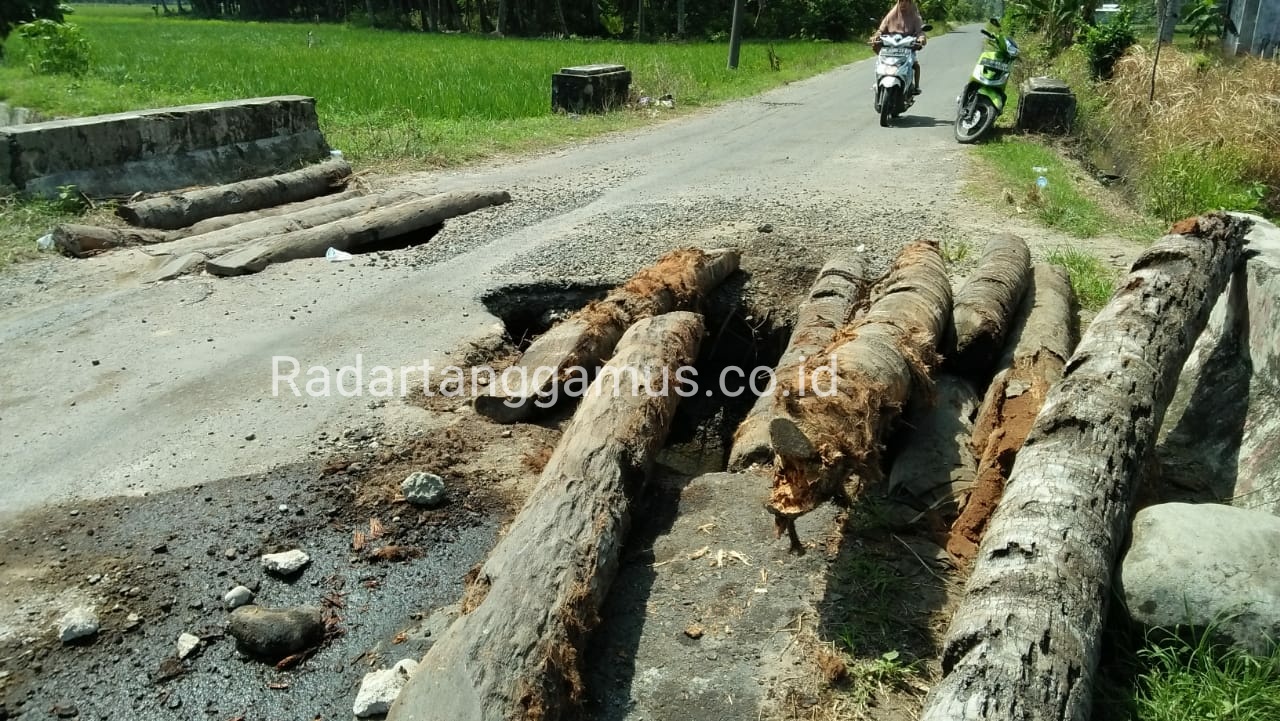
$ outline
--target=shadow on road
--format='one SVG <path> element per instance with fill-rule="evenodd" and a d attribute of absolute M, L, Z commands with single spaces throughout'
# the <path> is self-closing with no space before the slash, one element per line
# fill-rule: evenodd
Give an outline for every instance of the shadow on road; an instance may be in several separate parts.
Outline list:
<path fill-rule="evenodd" d="M 893 127 L 911 128 L 928 127 L 938 127 L 949 126 L 954 123 L 954 119 L 938 119 L 927 116 L 919 116 L 905 115 L 893 121 Z"/>

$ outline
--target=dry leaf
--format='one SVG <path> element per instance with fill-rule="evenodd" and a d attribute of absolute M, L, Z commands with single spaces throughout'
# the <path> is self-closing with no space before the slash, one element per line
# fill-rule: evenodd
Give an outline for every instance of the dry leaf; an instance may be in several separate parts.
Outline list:
<path fill-rule="evenodd" d="M 748 557 L 741 553 L 737 551 L 729 551 L 728 556 L 732 558 L 737 560 L 747 566 L 751 566 Z"/>
<path fill-rule="evenodd" d="M 385 528 L 378 518 L 375 517 L 370 519 L 370 525 L 369 523 L 370 531 L 369 536 L 374 539 L 380 538 L 385 532 Z"/>
<path fill-rule="evenodd" d="M 689 554 L 689 560 L 696 560 L 706 555 L 710 550 L 709 546 L 705 546 Z"/>
<path fill-rule="evenodd" d="M 275 666 L 277 670 L 285 670 L 295 665 L 305 658 L 305 653 L 297 653 L 287 657 L 278 662 Z"/>
<path fill-rule="evenodd" d="M 695 640 L 700 638 L 703 636 L 704 632 L 703 628 L 697 624 L 693 624 L 685 629 L 685 635 Z"/>
<path fill-rule="evenodd" d="M 719 549 L 716 553 L 714 558 L 710 563 L 711 566 L 716 567 L 721 567 L 724 565 L 724 561 L 726 553 L 723 549 Z"/>
<path fill-rule="evenodd" d="M 366 542 L 366 537 L 364 533 L 358 529 L 353 532 L 352 549 L 358 552 L 364 549 Z"/>
<path fill-rule="evenodd" d="M 266 684 L 269 689 L 278 690 L 289 689 L 289 683 L 275 682 Z"/>
<path fill-rule="evenodd" d="M 400 644 L 405 642 L 408 637 L 406 632 L 399 632 L 393 639 L 393 644 Z"/>

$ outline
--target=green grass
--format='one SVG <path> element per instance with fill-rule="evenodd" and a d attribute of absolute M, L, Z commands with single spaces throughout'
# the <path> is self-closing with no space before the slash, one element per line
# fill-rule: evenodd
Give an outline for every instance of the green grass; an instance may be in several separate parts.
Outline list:
<path fill-rule="evenodd" d="M 1059 248 L 1048 253 L 1047 259 L 1050 264 L 1063 267 L 1068 271 L 1073 289 L 1082 308 L 1092 311 L 1097 311 L 1107 303 L 1116 289 L 1117 273 L 1091 254 L 1074 248 Z"/>
<path fill-rule="evenodd" d="M 79 116 L 163 106 L 283 94 L 315 96 L 322 129 L 331 143 L 353 161 L 450 164 L 498 154 L 545 147 L 649 121 L 655 115 L 670 115 L 670 110 L 625 112 L 572 118 L 550 112 L 550 76 L 563 66 L 602 62 L 624 64 L 633 72 L 632 89 L 637 96 L 673 95 L 679 111 L 749 95 L 865 57 L 871 50 L 857 43 L 780 42 L 772 45 L 781 60 L 779 72 L 769 69 L 768 43 L 744 43 L 738 70 L 726 69 L 727 43 L 644 44 L 591 40 L 534 40 L 382 31 L 338 25 L 209 21 L 155 17 L 149 6 L 81 5 L 68 19 L 82 26 L 94 50 L 90 74 L 82 79 L 34 75 L 25 65 L 21 38 L 10 37 L 6 64 L 0 67 L 0 100 L 54 114 Z"/>
<path fill-rule="evenodd" d="M 1150 664 L 1151 670 L 1139 677 L 1137 699 L 1138 721 L 1193 721 L 1216 719 L 1236 721 L 1273 721 L 1280 718 L 1280 649 L 1264 659 L 1235 650 L 1218 652 L 1202 640 L 1195 645 L 1185 642 L 1166 645 L 1151 645 L 1139 652 L 1139 657 Z"/>
<path fill-rule="evenodd" d="M 21 202 L 11 197 L 0 197 L 0 269 L 20 261 L 36 257 L 37 253 L 36 240 L 47 233 L 58 223 L 71 222 L 78 217 L 78 213 L 59 207 L 58 203 L 42 201 L 31 201 Z"/>
<path fill-rule="evenodd" d="M 995 170 L 1004 187 L 1011 191 L 1016 201 L 1045 225 L 1078 237 L 1094 237 L 1117 225 L 1096 203 L 1077 188 L 1077 182 L 1059 155 L 1051 148 L 1033 141 L 1004 136 L 976 147 L 976 153 Z M 1040 191 L 1036 183 L 1039 176 L 1046 177 L 1047 187 Z"/>

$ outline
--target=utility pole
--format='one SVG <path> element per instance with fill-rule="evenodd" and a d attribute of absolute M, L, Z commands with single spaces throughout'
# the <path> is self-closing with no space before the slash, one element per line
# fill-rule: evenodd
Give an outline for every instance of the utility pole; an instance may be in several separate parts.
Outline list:
<path fill-rule="evenodd" d="M 742 14 L 743 16 L 745 0 L 734 0 L 734 7 L 732 17 L 732 25 L 730 37 L 730 45 L 728 61 L 728 69 L 735 69 L 738 67 L 741 38 Z"/>

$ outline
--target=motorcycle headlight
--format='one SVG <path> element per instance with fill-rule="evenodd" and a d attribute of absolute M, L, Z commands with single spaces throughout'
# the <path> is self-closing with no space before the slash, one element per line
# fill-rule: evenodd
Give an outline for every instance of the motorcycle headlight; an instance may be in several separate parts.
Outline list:
<path fill-rule="evenodd" d="M 1018 47 L 1011 39 L 1007 38 L 1005 40 L 1007 53 L 1012 57 L 1017 57 L 1018 53 Z"/>

